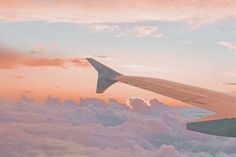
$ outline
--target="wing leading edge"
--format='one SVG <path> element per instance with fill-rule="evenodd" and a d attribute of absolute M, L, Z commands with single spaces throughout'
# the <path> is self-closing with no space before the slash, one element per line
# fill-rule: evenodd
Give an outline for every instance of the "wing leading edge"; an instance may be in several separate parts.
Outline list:
<path fill-rule="evenodd" d="M 227 94 L 212 90 L 198 87 L 184 84 L 176 82 L 155 78 L 132 76 L 123 75 L 98 62 L 91 58 L 86 59 L 91 63 L 98 72 L 98 80 L 97 93 L 102 93 L 110 86 L 116 82 L 120 82 L 141 88 L 150 91 L 154 92 L 158 94 L 172 98 L 188 104 L 189 104 L 215 112 L 216 114 L 203 120 L 209 122 L 214 121 L 213 129 L 216 124 L 221 124 L 222 122 L 217 123 L 213 120 L 217 120 L 227 118 L 236 118 L 236 97 Z M 199 132 L 207 133 L 210 131 L 205 131 L 205 125 L 199 125 L 197 121 L 188 125 L 187 129 L 195 131 L 199 128 Z M 234 122 L 236 124 L 235 120 L 227 124 L 231 124 L 230 125 Z M 213 131 L 212 134 L 216 135 Z M 204 126 L 203 128 L 198 126 Z M 221 136 L 223 136 L 220 134 L 216 134 Z M 230 136 L 232 134 L 230 131 Z M 192 127 L 196 125 L 196 127 Z M 235 135 L 236 137 L 236 130 Z"/>

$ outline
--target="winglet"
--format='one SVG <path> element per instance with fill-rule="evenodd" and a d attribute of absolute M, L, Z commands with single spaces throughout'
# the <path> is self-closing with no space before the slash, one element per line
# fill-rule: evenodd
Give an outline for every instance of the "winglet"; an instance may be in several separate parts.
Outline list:
<path fill-rule="evenodd" d="M 102 93 L 108 88 L 112 85 L 117 82 L 116 78 L 119 76 L 123 75 L 115 71 L 101 63 L 100 63 L 92 58 L 86 58 L 91 65 L 95 68 L 98 73 L 98 75 L 97 88 L 96 93 Z"/>

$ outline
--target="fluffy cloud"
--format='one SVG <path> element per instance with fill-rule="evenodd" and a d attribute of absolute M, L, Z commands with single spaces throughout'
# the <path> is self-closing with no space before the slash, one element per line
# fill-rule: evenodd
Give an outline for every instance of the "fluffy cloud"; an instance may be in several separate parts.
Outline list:
<path fill-rule="evenodd" d="M 34 0 L 36 1 L 28 0 L 2 0 L 0 4 L 0 19 L 10 21 L 22 21 L 43 20 L 51 22 L 64 22 L 87 23 L 122 22 L 158 21 L 184 21 L 192 25 L 200 25 L 222 20 L 229 18 L 235 17 L 236 2 L 233 0 L 209 0 L 205 1 L 199 0 L 174 0 L 170 1 L 156 0 L 129 0 L 125 1 L 115 0 L 111 1 L 103 0 L 86 1 L 82 0 L 56 0 L 46 1 Z"/>
<path fill-rule="evenodd" d="M 86 157 L 102 157 L 106 156 L 123 157 L 135 156 L 166 157 L 225 157 L 232 157 L 236 155 L 235 143 L 236 139 L 217 137 L 193 132 L 185 130 L 185 125 L 188 119 L 193 119 L 181 113 L 189 113 L 197 110 L 189 108 L 176 110 L 167 106 L 155 99 L 149 101 L 148 103 L 140 99 L 132 99 L 129 103 L 133 109 L 131 109 L 124 104 L 120 104 L 112 99 L 109 104 L 104 104 L 104 101 L 93 99 L 84 99 L 78 104 L 70 100 L 63 102 L 56 98 L 50 97 L 41 105 L 28 98 L 23 98 L 19 101 L 0 100 L 0 152 L 1 156 L 13 157 L 20 156 L 61 157 L 73 157 L 77 156 Z"/>
<path fill-rule="evenodd" d="M 0 69 L 7 69 L 16 68 L 20 66 L 37 67 L 59 67 L 64 68 L 68 63 L 81 67 L 86 67 L 90 66 L 86 60 L 81 58 L 48 58 L 35 56 L 31 55 L 27 55 L 27 54 L 23 52 L 19 52 L 16 50 L 15 50 L 1 46 L 0 49 Z"/>

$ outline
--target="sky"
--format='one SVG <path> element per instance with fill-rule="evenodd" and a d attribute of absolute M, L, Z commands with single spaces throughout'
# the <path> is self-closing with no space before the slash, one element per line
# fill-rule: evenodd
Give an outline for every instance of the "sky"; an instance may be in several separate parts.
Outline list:
<path fill-rule="evenodd" d="M 131 156 L 138 157 L 232 157 L 236 156 L 235 138 L 219 137 L 186 130 L 186 124 L 206 115 L 213 114 L 208 111 L 193 107 L 160 95 L 120 83 L 113 84 L 104 94 L 96 94 L 97 73 L 85 58 L 91 57 L 123 74 L 159 78 L 216 90 L 236 95 L 236 62 L 236 0 L 230 0 L 69 0 L 0 0 L 0 154 L 6 157 L 100 157 L 108 156 L 121 157 Z"/>
<path fill-rule="evenodd" d="M 116 98 L 123 101 L 131 97 L 140 97 L 147 99 L 158 97 L 169 104 L 179 104 L 179 103 L 156 94 L 121 84 L 116 84 L 103 95 L 96 95 L 94 91 L 96 87 L 96 72 L 85 62 L 84 57 L 93 57 L 124 74 L 132 75 L 156 77 L 222 91 L 234 93 L 235 87 L 223 85 L 236 80 L 236 58 L 235 1 L 231 0 L 191 0 L 187 1 L 183 0 L 163 1 L 162 0 L 114 1 L 98 0 L 94 1 L 72 0 L 47 1 L 15 0 L 2 0 L 0 4 L 0 71 L 1 98 L 7 98 L 16 99 L 26 95 L 42 101 L 50 95 L 60 97 L 64 99 L 73 99 L 78 100 L 85 97 L 98 97 L 104 99 Z"/>

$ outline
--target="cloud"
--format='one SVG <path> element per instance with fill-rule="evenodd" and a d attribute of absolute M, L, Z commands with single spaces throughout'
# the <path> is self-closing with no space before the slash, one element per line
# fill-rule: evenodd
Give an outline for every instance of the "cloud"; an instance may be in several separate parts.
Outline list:
<path fill-rule="evenodd" d="M 37 44 L 39 45 L 34 46 L 30 52 L 31 54 L 36 55 L 43 54 L 41 53 L 47 52 L 47 48 L 43 45 L 41 44 Z"/>
<path fill-rule="evenodd" d="M 236 43 L 233 43 L 225 41 L 220 41 L 219 44 L 224 47 L 230 50 L 236 50 Z"/>
<path fill-rule="evenodd" d="M 205 1 L 199 0 L 174 0 L 170 1 L 156 0 L 131 0 L 123 1 L 115 0 L 111 1 L 103 0 L 88 1 L 80 0 L 52 0 L 49 2 L 43 1 L 21 0 L 22 1 L 14 0 L 2 0 L 0 6 L 0 19 L 8 21 L 36 21 L 41 20 L 51 22 L 62 22 L 85 23 L 123 23 L 153 21 L 175 22 L 183 21 L 192 26 L 197 26 L 211 23 L 230 18 L 235 18 L 236 14 L 235 12 L 236 6 L 236 2 L 233 0 L 209 0 Z"/>
<path fill-rule="evenodd" d="M 236 73 L 232 72 L 225 72 L 221 74 L 232 77 L 236 77 Z"/>
<path fill-rule="evenodd" d="M 160 33 L 159 32 L 157 28 L 158 27 L 150 26 L 135 26 L 133 29 L 134 34 L 136 34 L 136 37 L 144 37 L 148 36 L 153 37 L 161 37 L 164 35 Z"/>
<path fill-rule="evenodd" d="M 93 57 L 100 58 L 107 59 L 107 57 L 103 55 L 96 55 Z"/>
<path fill-rule="evenodd" d="M 149 101 L 150 106 L 146 105 L 147 102 L 137 98 L 133 98 L 130 103 L 133 109 L 129 108 L 125 105 L 112 100 L 107 104 L 100 100 L 94 99 L 82 99 L 79 105 L 71 100 L 62 101 L 58 98 L 48 97 L 41 106 L 29 98 L 23 97 L 20 101 L 0 100 L 0 152 L 2 156 L 12 157 L 21 156 L 36 156 L 45 157 L 49 156 L 70 157 L 78 156 L 89 157 L 102 157 L 107 156 L 122 157 L 137 156 L 144 157 L 144 156 L 157 157 L 232 157 L 236 155 L 235 142 L 235 138 L 223 138 L 192 132 L 185 129 L 185 125 L 187 121 L 192 120 L 192 118 L 178 112 L 186 109 L 181 108 L 177 110 L 167 106 L 155 99 Z M 197 112 L 193 107 L 187 109 Z"/>
<path fill-rule="evenodd" d="M 79 67 L 85 67 L 83 68 L 90 67 L 90 65 L 85 58 L 69 58 L 65 60 L 67 61 L 66 62 L 70 63 Z"/>
<path fill-rule="evenodd" d="M 36 56 L 28 55 L 27 56 L 27 52 L 22 52 L 1 46 L 0 49 L 0 69 L 9 69 L 16 68 L 21 66 L 32 67 L 56 67 L 63 68 L 67 65 L 65 64 L 72 64 L 81 67 L 86 67 L 90 66 L 86 60 L 81 58 L 48 58 Z"/>
<path fill-rule="evenodd" d="M 25 77 L 18 75 L 13 75 L 13 77 L 19 79 L 23 79 Z"/>
<path fill-rule="evenodd" d="M 176 70 L 177 69 L 172 69 L 158 68 L 153 66 L 149 66 L 137 64 L 138 65 L 132 64 L 134 65 L 121 65 L 121 67 L 134 70 L 137 71 L 147 71 L 154 72 L 152 71 L 161 72 L 175 72 Z"/>
<path fill-rule="evenodd" d="M 118 37 L 129 36 L 138 38 L 145 37 L 161 37 L 164 35 L 162 34 L 161 34 L 156 26 L 146 25 L 137 25 L 139 24 L 133 25 L 127 25 L 109 24 L 89 24 L 91 25 L 86 25 L 86 28 L 94 32 L 109 32 L 113 34 Z"/>

